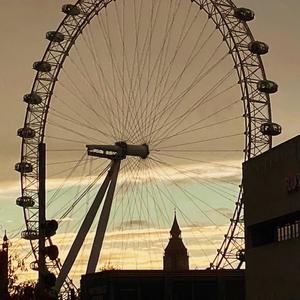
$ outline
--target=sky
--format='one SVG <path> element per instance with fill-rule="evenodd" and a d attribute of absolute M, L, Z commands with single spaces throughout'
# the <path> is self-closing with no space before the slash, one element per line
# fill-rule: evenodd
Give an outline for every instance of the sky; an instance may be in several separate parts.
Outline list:
<path fill-rule="evenodd" d="M 23 95 L 30 89 L 34 74 L 32 63 L 41 57 L 47 43 L 45 39 L 45 32 L 55 28 L 63 15 L 60 11 L 62 1 L 39 1 L 27 0 L 26 2 L 14 0 L 1 0 L 1 25 L 0 32 L 3 39 L 1 43 L 0 72 L 0 86 L 2 93 L 2 108 L 0 112 L 1 126 L 0 136 L 2 145 L 0 150 L 1 164 L 1 170 L 0 177 L 2 182 L 6 180 L 17 180 L 18 176 L 13 171 L 13 165 L 19 156 L 19 141 L 16 137 L 16 129 L 22 126 L 25 110 L 25 106 L 22 100 Z M 256 19 L 250 25 L 255 37 L 268 43 L 270 47 L 270 53 L 263 58 L 267 74 L 279 84 L 279 92 L 272 97 L 272 109 L 274 121 L 283 125 L 283 134 L 275 139 L 275 143 L 280 143 L 298 134 L 299 126 L 297 121 L 300 104 L 298 97 L 298 84 L 300 77 L 299 59 L 300 39 L 298 31 L 300 21 L 297 15 L 300 4 L 297 0 L 280 1 L 276 0 L 254 1 L 248 1 L 238 0 L 237 5 L 252 7 L 256 14 Z"/>
<path fill-rule="evenodd" d="M 2 39 L 0 46 L 0 75 L 1 103 L 0 118 L 1 122 L 0 137 L 1 141 L 0 156 L 0 199 L 1 203 L 0 210 L 0 236 L 5 228 L 13 228 L 10 223 L 14 223 L 22 217 L 21 210 L 15 207 L 15 200 L 19 192 L 18 174 L 14 170 L 14 163 L 19 160 L 20 152 L 20 140 L 16 135 L 16 130 L 22 126 L 26 107 L 22 100 L 23 95 L 30 90 L 35 73 L 32 69 L 32 63 L 41 57 L 47 44 L 45 33 L 56 28 L 63 16 L 61 9 L 62 1 L 34 0 L 0 0 L 0 35 Z M 279 84 L 279 92 L 272 96 L 272 113 L 274 122 L 281 124 L 283 128 L 283 134 L 274 139 L 274 144 L 278 144 L 297 135 L 300 129 L 299 117 L 300 105 L 298 94 L 298 89 L 300 77 L 300 38 L 299 34 L 300 22 L 298 15 L 300 4 L 298 0 L 281 1 L 277 0 L 254 0 L 250 1 L 238 0 L 234 2 L 239 6 L 246 6 L 254 10 L 257 18 L 249 25 L 256 39 L 267 42 L 270 47 L 270 53 L 263 58 L 268 78 L 275 81 Z M 205 190 L 193 187 L 192 192 L 203 194 Z M 210 224 L 203 224 L 207 229 L 210 233 L 213 227 L 207 227 Z M 186 239 L 190 238 L 189 227 L 186 234 Z M 167 240 L 167 230 L 161 235 Z M 224 177 L 233 176 L 237 174 L 228 174 Z M 222 209 L 226 209 L 226 205 L 222 204 Z M 219 235 L 214 241 L 220 240 Z M 213 168 L 210 172 L 217 172 Z M 138 240 L 133 233 L 132 237 Z M 198 266 L 196 261 L 193 266 Z M 171 204 L 169 210 L 173 209 Z"/>

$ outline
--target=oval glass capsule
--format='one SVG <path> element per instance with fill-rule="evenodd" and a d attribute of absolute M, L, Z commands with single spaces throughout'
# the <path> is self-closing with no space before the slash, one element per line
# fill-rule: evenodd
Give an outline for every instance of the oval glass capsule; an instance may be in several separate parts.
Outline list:
<path fill-rule="evenodd" d="M 32 92 L 32 93 L 24 95 L 23 98 L 24 102 L 25 102 L 32 105 L 37 105 L 41 103 L 42 101 L 42 99 L 36 92 Z"/>
<path fill-rule="evenodd" d="M 50 41 L 60 43 L 63 41 L 64 41 L 64 35 L 62 33 L 55 31 L 50 31 L 46 33 L 46 39 L 48 39 Z"/>
<path fill-rule="evenodd" d="M 76 5 L 70 4 L 66 4 L 62 6 L 62 12 L 63 12 L 68 15 L 75 16 L 79 15 L 81 13 L 80 9 Z"/>
<path fill-rule="evenodd" d="M 265 123 L 261 125 L 260 130 L 261 133 L 268 136 L 276 136 L 282 133 L 282 128 L 279 124 L 275 123 Z"/>
<path fill-rule="evenodd" d="M 251 10 L 250 9 L 241 7 L 242 8 L 236 8 L 234 11 L 234 16 L 238 19 L 242 21 L 248 22 L 253 20 L 255 16 L 255 13 Z"/>
<path fill-rule="evenodd" d="M 261 55 L 267 54 L 269 50 L 269 46 L 266 43 L 258 41 L 254 41 L 250 43 L 249 42 L 248 48 L 250 52 L 254 54 Z"/>
<path fill-rule="evenodd" d="M 33 207 L 35 204 L 35 202 L 32 197 L 26 196 L 21 196 L 16 199 L 16 205 L 17 205 L 24 208 Z"/>
<path fill-rule="evenodd" d="M 261 92 L 263 92 L 269 94 L 276 93 L 278 90 L 278 86 L 274 81 L 266 80 L 262 80 L 257 83 L 257 89 Z"/>
<path fill-rule="evenodd" d="M 35 136 L 35 131 L 32 129 L 28 127 L 26 127 L 18 129 L 17 134 L 19 137 L 26 138 L 34 138 Z"/>
<path fill-rule="evenodd" d="M 36 71 L 43 72 L 49 72 L 51 71 L 51 67 L 50 63 L 49 63 L 45 61 L 36 61 L 38 62 L 34 62 L 33 67 Z"/>
<path fill-rule="evenodd" d="M 33 171 L 33 167 L 32 167 L 31 163 L 25 162 L 20 162 L 15 164 L 15 170 L 21 173 L 29 173 Z"/>

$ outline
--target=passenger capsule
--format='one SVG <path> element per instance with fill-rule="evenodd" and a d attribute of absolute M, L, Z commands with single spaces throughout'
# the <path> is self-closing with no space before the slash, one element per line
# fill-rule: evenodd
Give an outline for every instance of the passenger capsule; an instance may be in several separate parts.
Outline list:
<path fill-rule="evenodd" d="M 32 92 L 32 93 L 24 95 L 23 98 L 24 102 L 29 103 L 27 104 L 37 105 L 41 103 L 42 102 L 42 98 L 35 92 Z"/>
<path fill-rule="evenodd" d="M 38 265 L 38 261 L 34 261 L 30 263 L 30 269 L 36 271 L 40 270 L 39 269 Z"/>
<path fill-rule="evenodd" d="M 49 63 L 45 61 L 36 61 L 38 62 L 34 62 L 33 67 L 36 71 L 43 72 L 49 72 L 51 71 L 51 67 L 50 63 Z"/>
<path fill-rule="evenodd" d="M 54 260 L 58 258 L 59 252 L 58 247 L 55 245 L 50 245 L 45 248 L 45 254 L 51 259 L 49 260 Z"/>
<path fill-rule="evenodd" d="M 81 13 L 80 9 L 76 5 L 70 4 L 66 4 L 62 6 L 62 12 L 63 12 L 68 15 L 75 16 L 79 15 Z"/>
<path fill-rule="evenodd" d="M 245 260 L 245 250 L 239 250 L 238 252 L 237 250 L 236 257 L 239 261 L 244 262 Z"/>
<path fill-rule="evenodd" d="M 52 42 L 62 43 L 60 42 L 64 41 L 64 34 L 61 33 L 56 31 L 50 31 L 46 33 L 46 39 L 47 39 Z"/>
<path fill-rule="evenodd" d="M 247 8 L 237 8 L 235 9 L 234 10 L 234 16 L 241 21 L 245 21 L 245 22 L 254 20 L 255 14 L 252 10 L 251 10 Z"/>
<path fill-rule="evenodd" d="M 267 54 L 269 50 L 269 46 L 266 43 L 258 41 L 254 41 L 250 43 L 249 42 L 248 48 L 250 52 L 254 54 L 261 55 Z"/>
<path fill-rule="evenodd" d="M 19 137 L 26 138 L 34 138 L 35 136 L 35 130 L 32 129 L 28 127 L 26 127 L 18 129 L 17 134 Z"/>
<path fill-rule="evenodd" d="M 35 204 L 35 202 L 32 197 L 26 196 L 21 196 L 16 199 L 16 205 L 20 206 L 21 207 L 26 208 L 33 207 Z"/>
<path fill-rule="evenodd" d="M 268 136 L 276 136 L 282 133 L 282 128 L 279 124 L 273 123 L 269 122 L 271 123 L 265 123 L 261 125 L 260 130 L 261 133 Z"/>
<path fill-rule="evenodd" d="M 260 80 L 257 84 L 257 89 L 261 92 L 269 94 L 276 93 L 278 90 L 278 86 L 275 82 L 268 80 Z"/>
<path fill-rule="evenodd" d="M 37 230 L 32 229 L 28 229 L 21 232 L 21 237 L 26 240 L 37 240 L 39 238 L 39 234 L 38 234 Z"/>
<path fill-rule="evenodd" d="M 56 230 L 58 229 L 58 222 L 55 220 L 47 220 L 45 226 L 45 235 L 48 237 L 52 236 L 56 234 Z"/>
<path fill-rule="evenodd" d="M 31 163 L 25 162 L 20 162 L 15 164 L 15 170 L 21 173 L 29 173 L 33 171 L 33 167 L 32 167 Z"/>

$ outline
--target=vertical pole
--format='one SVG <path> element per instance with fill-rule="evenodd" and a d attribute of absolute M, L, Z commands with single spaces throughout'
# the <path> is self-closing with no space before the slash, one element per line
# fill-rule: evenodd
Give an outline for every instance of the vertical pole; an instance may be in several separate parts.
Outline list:
<path fill-rule="evenodd" d="M 3 240 L 2 250 L 1 248 L 0 251 L 0 299 L 7 300 L 9 299 L 8 288 L 8 242 L 5 240 Z"/>
<path fill-rule="evenodd" d="M 45 143 L 40 143 L 38 147 L 39 161 L 39 189 L 38 193 L 39 211 L 39 245 L 38 268 L 38 280 L 41 291 L 45 287 L 41 286 L 43 285 L 42 275 L 46 272 L 45 249 L 45 232 L 46 214 L 45 207 L 46 189 L 45 185 L 46 175 L 46 147 Z"/>

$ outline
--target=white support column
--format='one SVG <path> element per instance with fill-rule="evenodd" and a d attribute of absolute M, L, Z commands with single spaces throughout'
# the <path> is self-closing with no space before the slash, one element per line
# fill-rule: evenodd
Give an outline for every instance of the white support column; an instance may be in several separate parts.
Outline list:
<path fill-rule="evenodd" d="M 56 281 L 55 289 L 58 291 L 60 290 L 70 270 L 73 265 L 76 258 L 88 232 L 93 222 L 102 201 L 104 197 L 110 182 L 114 173 L 114 162 L 110 169 L 95 198 L 93 203 L 90 208 L 84 220 L 74 241 L 66 258 Z"/>
<path fill-rule="evenodd" d="M 120 160 L 113 161 L 112 173 L 110 185 L 107 193 L 103 207 L 100 215 L 98 224 L 92 247 L 91 252 L 89 259 L 86 273 L 94 273 L 96 269 L 98 263 L 103 242 L 108 222 L 112 204 L 115 189 L 120 166 Z"/>

